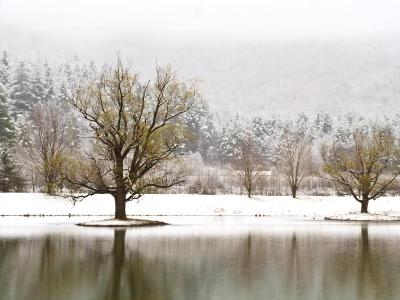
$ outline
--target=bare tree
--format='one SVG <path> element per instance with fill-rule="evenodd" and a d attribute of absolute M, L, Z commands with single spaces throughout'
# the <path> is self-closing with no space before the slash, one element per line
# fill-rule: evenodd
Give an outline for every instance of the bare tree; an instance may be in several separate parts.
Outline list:
<path fill-rule="evenodd" d="M 353 132 L 351 141 L 348 145 L 335 142 L 330 145 L 323 145 L 321 149 L 321 153 L 324 163 L 323 170 L 334 181 L 338 193 L 344 195 L 350 195 L 361 204 L 361 213 L 368 213 L 368 205 L 370 200 L 374 200 L 385 194 L 391 187 L 399 173 L 398 160 L 400 152 L 398 145 L 390 127 L 386 126 L 372 125 L 366 130 L 357 129 Z"/>
<path fill-rule="evenodd" d="M 21 125 L 19 136 L 22 143 L 22 150 L 25 158 L 28 158 L 27 165 L 31 166 L 32 170 L 36 172 L 43 181 L 45 185 L 45 191 L 49 194 L 55 194 L 57 185 L 62 181 L 62 171 L 65 154 L 77 146 L 77 131 L 74 120 L 71 114 L 63 112 L 58 108 L 49 104 L 43 105 L 40 103 L 33 108 L 32 112 L 28 117 L 25 123 Z"/>
<path fill-rule="evenodd" d="M 310 154 L 312 142 L 312 138 L 305 132 L 290 128 L 288 125 L 283 131 L 279 138 L 276 150 L 275 165 L 279 173 L 283 175 L 289 186 L 291 191 L 292 197 L 296 199 L 297 192 L 308 170 L 310 163 Z"/>
<path fill-rule="evenodd" d="M 126 202 L 140 197 L 148 188 L 168 188 L 184 181 L 182 177 L 166 166 L 179 155 L 186 140 L 185 128 L 178 123 L 179 117 L 189 111 L 198 97 L 195 84 L 189 86 L 179 81 L 169 67 L 164 69 L 157 68 L 155 82 L 140 83 L 137 75 L 132 73 L 119 57 L 116 66 L 108 68 L 100 77 L 95 79 L 88 85 L 77 89 L 72 98 L 72 104 L 81 114 L 88 123 L 92 134 L 93 144 L 91 150 L 86 153 L 87 160 L 72 164 L 66 174 L 66 180 L 87 191 L 84 195 L 72 196 L 76 200 L 95 194 L 109 194 L 114 197 L 115 205 L 115 219 L 126 219 Z"/>
<path fill-rule="evenodd" d="M 262 161 L 259 150 L 253 139 L 249 135 L 240 141 L 240 153 L 239 158 L 235 161 L 236 175 L 239 182 L 246 190 L 249 198 L 253 195 L 255 189 L 260 182 L 262 174 Z"/>

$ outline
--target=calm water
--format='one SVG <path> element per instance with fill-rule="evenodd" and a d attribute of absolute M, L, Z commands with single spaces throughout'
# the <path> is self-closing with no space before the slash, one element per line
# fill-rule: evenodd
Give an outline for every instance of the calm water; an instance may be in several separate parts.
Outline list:
<path fill-rule="evenodd" d="M 159 227 L 123 230 L 76 227 L 72 223 L 78 220 L 28 218 L 0 219 L 0 299 L 58 299 L 142 299 L 191 299 L 241 299 L 400 299 L 400 224 L 378 224 L 281 221 L 265 218 L 225 218 L 164 219 L 178 225 Z"/>

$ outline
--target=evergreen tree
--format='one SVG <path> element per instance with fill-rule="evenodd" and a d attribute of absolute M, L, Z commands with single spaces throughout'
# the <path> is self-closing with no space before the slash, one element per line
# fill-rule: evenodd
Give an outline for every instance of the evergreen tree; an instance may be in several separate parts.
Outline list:
<path fill-rule="evenodd" d="M 238 114 L 235 118 L 222 127 L 221 134 L 218 143 L 218 147 L 220 159 L 225 161 L 230 161 L 235 159 L 239 156 L 240 152 L 240 143 L 242 135 L 244 131 L 244 127 Z"/>
<path fill-rule="evenodd" d="M 333 137 L 334 141 L 339 142 L 346 142 L 351 138 L 352 134 L 355 128 L 359 129 L 363 127 L 367 127 L 369 124 L 368 125 L 368 120 L 365 119 L 361 116 L 357 115 L 354 113 L 347 113 L 347 114 L 339 116 L 336 122 L 336 125 L 333 131 Z"/>
<path fill-rule="evenodd" d="M 72 79 L 72 69 L 70 65 L 71 64 L 66 63 L 62 68 L 61 70 L 63 73 L 64 77 L 67 81 L 71 81 Z"/>
<path fill-rule="evenodd" d="M 274 142 L 276 138 L 278 130 L 282 127 L 282 122 L 274 117 L 266 120 L 260 117 L 255 117 L 251 122 L 251 127 L 253 142 L 259 149 L 259 151 L 266 160 L 272 157 L 274 150 Z"/>
<path fill-rule="evenodd" d="M 45 102 L 45 92 L 44 79 L 43 81 L 41 66 L 38 64 L 34 64 L 32 70 L 33 68 L 33 74 L 31 82 L 31 92 L 34 99 L 35 103 L 40 102 Z"/>
<path fill-rule="evenodd" d="M 10 84 L 10 94 L 12 109 L 12 116 L 16 119 L 23 114 L 30 111 L 36 102 L 37 102 L 35 97 L 32 93 L 32 84 L 30 80 L 28 68 L 24 61 L 20 61 L 16 69 L 13 77 Z"/>
<path fill-rule="evenodd" d="M 8 109 L 7 101 L 4 89 L 0 86 L 0 149 L 7 149 L 12 142 L 14 138 L 15 133 L 14 126 L 9 114 Z"/>
<path fill-rule="evenodd" d="M 12 192 L 10 191 L 18 192 L 22 191 L 25 185 L 24 181 L 20 174 L 19 170 L 17 166 L 10 157 L 8 152 L 5 150 L 0 153 L 0 191 L 3 192 Z"/>
<path fill-rule="evenodd" d="M 6 99 L 5 93 L 2 87 L 0 86 L 0 192 L 18 191 L 22 191 L 24 184 L 22 179 L 19 174 L 19 170 L 16 165 L 13 161 L 9 154 L 10 150 L 13 145 L 15 136 L 15 132 L 14 125 L 11 119 L 8 111 L 8 107 Z"/>
<path fill-rule="evenodd" d="M 36 63 L 38 64 L 33 65 L 33 75 L 31 87 L 33 96 L 36 102 L 49 103 L 53 102 L 54 98 L 54 91 L 53 76 L 52 71 L 50 67 L 46 61 L 44 64 Z"/>
<path fill-rule="evenodd" d="M 53 81 L 53 97 L 56 105 L 64 109 L 68 110 L 71 108 L 68 99 L 70 98 L 72 89 L 74 85 L 73 81 L 72 72 L 71 66 L 67 63 L 58 70 L 56 78 Z"/>
<path fill-rule="evenodd" d="M 0 85 L 4 87 L 3 88 L 7 87 L 9 83 L 9 74 L 10 66 L 8 52 L 4 51 L 3 51 L 1 55 L 0 62 Z"/>
<path fill-rule="evenodd" d="M 185 147 L 187 151 L 194 152 L 199 152 L 203 159 L 207 160 L 208 151 L 211 146 L 212 148 L 216 136 L 212 113 L 210 111 L 208 104 L 202 100 L 197 103 L 185 116 L 183 122 L 192 134 L 191 140 L 186 143 Z"/>
<path fill-rule="evenodd" d="M 332 119 L 329 114 L 325 113 L 318 113 L 314 121 L 314 125 L 317 136 L 320 137 L 331 134 L 333 129 L 333 123 Z"/>
<path fill-rule="evenodd" d="M 49 103 L 53 102 L 55 96 L 53 75 L 51 67 L 49 66 L 47 62 L 45 62 L 43 66 L 43 74 L 42 79 L 43 81 L 44 101 Z"/>

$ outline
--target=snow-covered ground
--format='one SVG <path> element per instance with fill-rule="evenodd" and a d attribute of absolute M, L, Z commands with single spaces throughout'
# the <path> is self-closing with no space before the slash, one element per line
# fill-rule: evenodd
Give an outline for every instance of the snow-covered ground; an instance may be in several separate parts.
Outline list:
<path fill-rule="evenodd" d="M 326 220 L 343 221 L 400 221 L 400 215 L 390 215 L 382 214 L 360 213 L 350 213 L 348 214 L 344 214 L 329 216 L 325 218 Z"/>
<path fill-rule="evenodd" d="M 168 225 L 168 224 L 164 222 L 156 221 L 141 219 L 132 219 L 130 218 L 126 220 L 120 220 L 113 218 L 111 219 L 97 220 L 86 222 L 77 223 L 77 225 L 81 226 L 92 227 L 128 227 L 149 226 L 153 226 Z"/>
<path fill-rule="evenodd" d="M 138 201 L 128 202 L 127 207 L 127 215 L 146 216 L 210 216 L 216 215 L 269 216 L 320 218 L 337 215 L 345 215 L 359 212 L 361 205 L 350 197 L 300 197 L 296 199 L 284 196 L 278 197 L 256 196 L 252 199 L 238 195 L 204 195 L 165 194 L 161 195 L 145 195 Z M 74 205 L 68 199 L 35 193 L 0 193 L 0 215 L 72 215 L 113 215 L 114 209 L 114 202 L 111 196 L 100 195 L 90 197 Z M 370 201 L 369 213 L 400 216 L 400 197 L 383 197 L 375 201 Z"/>

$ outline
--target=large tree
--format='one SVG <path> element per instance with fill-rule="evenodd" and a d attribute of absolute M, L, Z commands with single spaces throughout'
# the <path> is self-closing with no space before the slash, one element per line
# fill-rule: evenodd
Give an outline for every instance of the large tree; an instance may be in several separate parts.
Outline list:
<path fill-rule="evenodd" d="M 72 103 L 89 125 L 93 141 L 91 149 L 86 152 L 86 161 L 81 161 L 76 165 L 70 164 L 71 168 L 66 173 L 67 180 L 86 191 L 83 195 L 73 196 L 74 199 L 86 197 L 95 194 L 109 194 L 113 196 L 115 201 L 115 219 L 126 219 L 126 202 L 138 198 L 149 188 L 167 188 L 182 182 L 182 177 L 174 174 L 165 164 L 176 158 L 186 140 L 185 129 L 178 122 L 181 116 L 190 110 L 197 98 L 196 85 L 188 85 L 178 80 L 174 73 L 168 68 L 157 68 L 154 82 L 141 83 L 136 75 L 118 59 L 116 65 L 107 69 L 97 78 L 87 85 L 77 89 L 72 98 Z"/>
<path fill-rule="evenodd" d="M 336 141 L 329 145 L 322 145 L 321 152 L 324 164 L 323 169 L 335 183 L 338 193 L 344 195 L 350 195 L 361 204 L 361 213 L 368 213 L 368 205 L 370 200 L 374 200 L 385 194 L 391 187 L 400 172 L 398 165 L 398 161 L 400 152 L 399 147 L 390 127 L 386 126 L 372 125 L 369 128 L 355 129 L 351 136 L 351 140 L 347 143 Z"/>

